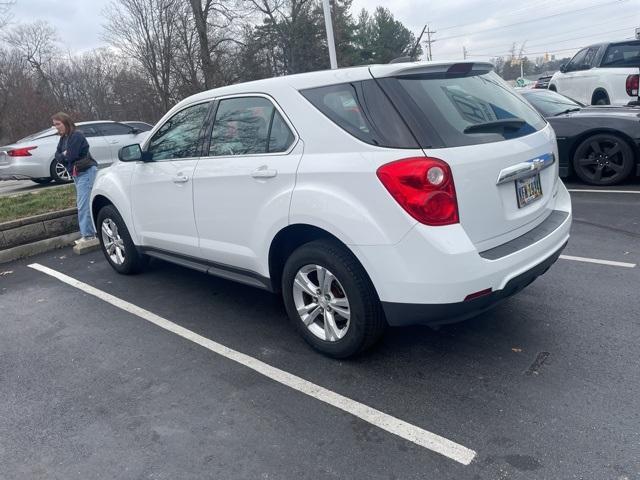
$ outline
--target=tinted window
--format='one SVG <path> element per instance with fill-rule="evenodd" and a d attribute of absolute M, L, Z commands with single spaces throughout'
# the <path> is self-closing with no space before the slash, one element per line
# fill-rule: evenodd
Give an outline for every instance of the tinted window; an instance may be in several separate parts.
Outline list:
<path fill-rule="evenodd" d="M 402 77 L 395 79 L 384 79 L 381 84 L 394 91 L 393 97 L 403 104 L 402 111 L 407 110 L 407 118 L 412 117 L 411 125 L 423 147 L 452 147 L 495 142 L 519 137 L 533 133 L 546 125 L 545 120 L 495 73 L 487 71 L 457 76 L 450 74 L 434 74 Z M 525 122 L 518 128 L 513 128 L 513 123 L 507 128 L 476 128 L 482 124 L 511 119 Z M 472 130 L 464 132 L 470 126 L 475 126 Z"/>
<path fill-rule="evenodd" d="M 131 133 L 131 128 L 127 125 L 116 123 L 105 123 L 98 126 L 103 135 L 107 136 L 118 135 L 125 135 Z"/>
<path fill-rule="evenodd" d="M 586 56 L 588 49 L 584 49 L 580 51 L 570 60 L 570 61 L 567 65 L 565 70 L 568 71 L 573 71 L 578 69 L 580 65 L 582 65 Z"/>
<path fill-rule="evenodd" d="M 629 42 L 625 43 L 613 44 L 607 48 L 601 63 L 601 67 L 635 67 L 640 66 L 640 42 Z"/>
<path fill-rule="evenodd" d="M 214 156 L 261 154 L 286 150 L 294 139 L 292 134 L 277 112 L 274 106 L 268 99 L 261 97 L 244 97 L 221 100 L 216 112 L 209 150 L 209 155 Z M 280 123 L 274 122 L 277 129 L 273 130 L 272 121 L 277 119 Z M 269 138 L 270 125 L 272 133 Z"/>
<path fill-rule="evenodd" d="M 83 133 L 85 137 L 92 137 L 101 136 L 101 133 L 99 132 L 96 124 L 92 124 L 90 125 L 82 125 L 76 126 L 77 129 Z"/>
<path fill-rule="evenodd" d="M 565 112 L 570 109 L 580 108 L 582 105 L 569 98 L 552 91 L 542 91 L 534 93 L 523 92 L 523 96 L 542 114 L 547 117 L 557 115 Z"/>
<path fill-rule="evenodd" d="M 286 151 L 291 145 L 295 138 L 293 134 L 278 111 L 274 111 L 274 114 L 271 127 L 268 145 L 268 153 L 282 152 Z"/>
<path fill-rule="evenodd" d="M 375 80 L 342 84 L 304 90 L 300 92 L 317 108 L 332 121 L 352 135 L 365 142 L 374 145 L 397 148 L 418 148 L 417 142 L 398 113 L 384 93 L 377 85 Z"/>
<path fill-rule="evenodd" d="M 586 54 L 583 60 L 583 67 L 587 67 L 585 66 L 591 67 L 594 65 L 594 61 L 597 53 L 599 49 L 599 47 L 592 47 L 588 49 Z"/>
<path fill-rule="evenodd" d="M 152 155 L 153 160 L 157 160 L 194 157 L 198 156 L 199 136 L 201 130 L 204 124 L 210 103 L 202 103 L 184 109 L 177 113 L 166 122 L 162 126 L 153 136 L 149 144 L 148 150 Z"/>

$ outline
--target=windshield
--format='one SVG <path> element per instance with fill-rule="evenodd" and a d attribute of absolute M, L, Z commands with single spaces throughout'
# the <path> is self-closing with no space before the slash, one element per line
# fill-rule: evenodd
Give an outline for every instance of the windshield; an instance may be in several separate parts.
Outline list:
<path fill-rule="evenodd" d="M 537 92 L 527 92 L 522 94 L 543 116 L 548 117 L 557 115 L 565 112 L 570 109 L 576 109 L 582 107 L 583 105 L 567 97 L 552 91 L 541 91 Z"/>
<path fill-rule="evenodd" d="M 400 77 L 398 81 L 404 90 L 408 94 L 424 116 L 424 121 L 428 123 L 446 147 L 450 147 L 495 142 L 524 136 L 542 129 L 546 124 L 543 118 L 494 72 L 485 72 L 480 74 L 455 76 L 445 75 L 428 75 Z M 477 125 L 506 120 L 515 120 L 510 125 L 520 125 L 515 128 L 493 129 L 481 129 Z"/>
<path fill-rule="evenodd" d="M 632 42 L 613 44 L 608 47 L 601 63 L 602 67 L 640 67 L 640 41 L 634 41 Z"/>

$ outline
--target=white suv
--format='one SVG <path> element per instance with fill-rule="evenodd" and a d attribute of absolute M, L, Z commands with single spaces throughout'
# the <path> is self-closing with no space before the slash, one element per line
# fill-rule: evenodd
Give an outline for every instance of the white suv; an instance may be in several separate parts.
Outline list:
<path fill-rule="evenodd" d="M 614 43 L 605 43 L 590 46 L 581 50 L 551 78 L 548 88 L 587 105 L 614 105 L 623 106 L 639 100 L 640 57 L 640 40 L 632 40 Z"/>
<path fill-rule="evenodd" d="M 439 63 L 435 62 L 368 66 L 283 77 L 224 87 L 195 95 L 174 106 L 154 128 L 145 144 L 122 148 L 119 163 L 98 175 L 92 194 L 92 208 L 104 254 L 115 270 L 124 274 L 139 271 L 150 256 L 282 294 L 288 315 L 307 341 L 318 350 L 335 357 L 348 357 L 374 344 L 387 325 L 440 324 L 471 317 L 525 287 L 554 263 L 568 240 L 571 217 L 570 196 L 558 177 L 557 146 L 552 128 L 528 103 L 510 89 L 486 63 Z"/>

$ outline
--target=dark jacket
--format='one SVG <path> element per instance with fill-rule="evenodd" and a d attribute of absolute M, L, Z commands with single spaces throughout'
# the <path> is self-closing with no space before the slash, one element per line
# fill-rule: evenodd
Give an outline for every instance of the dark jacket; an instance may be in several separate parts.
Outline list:
<path fill-rule="evenodd" d="M 72 172 L 73 165 L 76 161 L 84 158 L 90 156 L 89 145 L 83 133 L 75 129 L 70 135 L 65 135 L 60 138 L 55 155 L 56 160 L 61 161 L 65 166 L 69 172 Z M 97 162 L 92 159 L 93 164 L 97 166 Z M 62 153 L 66 151 L 66 154 Z"/>

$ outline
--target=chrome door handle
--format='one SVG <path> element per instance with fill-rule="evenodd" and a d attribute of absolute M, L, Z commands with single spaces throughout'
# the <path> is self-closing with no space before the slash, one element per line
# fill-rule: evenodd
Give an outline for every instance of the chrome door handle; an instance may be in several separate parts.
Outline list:
<path fill-rule="evenodd" d="M 188 182 L 189 178 L 190 177 L 184 176 L 177 176 L 173 177 L 173 182 L 178 184 L 179 183 L 184 183 Z"/>
<path fill-rule="evenodd" d="M 273 169 L 269 169 L 265 167 L 260 167 L 252 172 L 251 176 L 254 178 L 272 178 L 276 176 L 277 176 L 277 170 Z"/>

